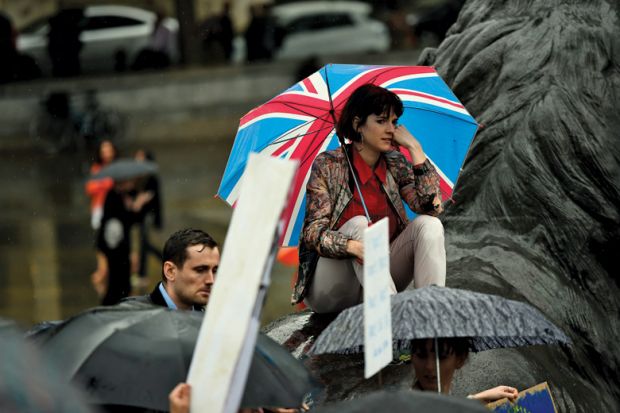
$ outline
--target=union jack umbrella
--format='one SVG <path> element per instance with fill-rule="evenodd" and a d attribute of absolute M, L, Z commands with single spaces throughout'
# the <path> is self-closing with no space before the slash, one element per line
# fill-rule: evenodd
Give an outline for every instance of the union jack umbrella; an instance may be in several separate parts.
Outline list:
<path fill-rule="evenodd" d="M 351 93 L 361 85 L 371 83 L 387 88 L 397 94 L 403 102 L 404 112 L 399 120 L 420 142 L 427 156 L 436 168 L 441 178 L 441 192 L 444 200 L 449 198 L 470 145 L 478 126 L 476 122 L 432 67 L 418 66 L 376 66 L 329 64 L 262 105 L 252 110 L 242 117 L 231 153 L 217 195 L 233 206 L 236 202 L 243 173 L 250 152 L 259 152 L 282 158 L 299 160 L 299 169 L 295 178 L 292 196 L 284 212 L 285 226 L 280 243 L 284 246 L 297 246 L 302 226 L 306 200 L 305 189 L 313 161 L 319 153 L 336 148 L 340 145 L 334 123 Z"/>

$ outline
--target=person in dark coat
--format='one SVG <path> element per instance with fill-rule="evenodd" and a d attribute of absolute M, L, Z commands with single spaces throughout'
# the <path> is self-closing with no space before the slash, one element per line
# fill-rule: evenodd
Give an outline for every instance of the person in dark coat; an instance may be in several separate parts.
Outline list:
<path fill-rule="evenodd" d="M 144 191 L 152 192 L 153 196 L 151 200 L 145 204 L 139 214 L 140 236 L 140 242 L 137 271 L 141 286 L 147 281 L 147 258 L 148 254 L 152 254 L 161 261 L 162 257 L 160 249 L 155 247 L 150 241 L 148 235 L 151 225 L 158 230 L 161 230 L 163 226 L 163 213 L 159 178 L 155 175 L 151 175 L 146 180 L 144 187 Z M 151 152 L 140 148 L 135 154 L 134 158 L 139 161 L 148 161 L 155 162 L 155 157 Z"/>
<path fill-rule="evenodd" d="M 16 81 L 29 80 L 39 77 L 41 74 L 40 70 L 33 59 L 29 56 L 19 53 L 16 48 L 16 33 L 11 20 L 7 15 L 0 13 L 0 60 L 3 62 L 0 65 L 0 84 Z"/>
<path fill-rule="evenodd" d="M 246 49 L 247 55 L 246 57 L 248 62 L 264 60 L 268 60 L 272 58 L 275 51 L 276 43 L 276 28 L 267 8 L 266 5 L 254 5 L 251 10 L 252 15 L 250 23 L 247 28 L 245 34 Z"/>
<path fill-rule="evenodd" d="M 230 3 L 226 2 L 223 7 L 222 13 L 219 17 L 218 22 L 219 29 L 218 38 L 222 48 L 225 60 L 229 62 L 232 56 L 234 32 L 232 21 L 230 15 Z"/>
<path fill-rule="evenodd" d="M 61 77 L 78 76 L 81 72 L 80 55 L 82 44 L 80 37 L 83 21 L 83 11 L 80 9 L 69 9 L 60 11 L 49 20 L 48 46 L 48 52 L 52 65 L 52 74 L 56 77 Z"/>
<path fill-rule="evenodd" d="M 128 179 L 126 180 L 116 180 L 113 189 L 108 192 L 104 203 L 102 220 L 97 236 L 97 247 L 105 255 L 108 266 L 108 281 L 107 290 L 102 301 L 102 305 L 111 305 L 116 304 L 123 298 L 129 296 L 131 291 L 130 276 L 131 272 L 130 257 L 130 227 L 139 220 L 139 212 L 153 197 L 152 192 L 142 191 L 137 192 L 138 184 L 138 179 Z"/>
<path fill-rule="evenodd" d="M 204 231 L 196 229 L 183 229 L 172 234 L 166 242 L 163 250 L 162 279 L 150 294 L 136 297 L 130 297 L 123 300 L 123 304 L 141 303 L 167 307 L 171 309 L 203 311 L 208 302 L 219 265 L 220 259 L 220 254 L 218 245 L 212 237 Z"/>

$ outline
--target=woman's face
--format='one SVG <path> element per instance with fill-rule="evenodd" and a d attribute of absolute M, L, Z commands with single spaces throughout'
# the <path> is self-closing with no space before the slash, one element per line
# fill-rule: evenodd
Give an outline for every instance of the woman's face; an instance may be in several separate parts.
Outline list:
<path fill-rule="evenodd" d="M 417 381 L 423 390 L 437 392 L 436 360 L 435 355 L 435 343 L 433 339 L 428 339 L 423 347 L 412 353 L 412 363 Z M 454 352 L 444 355 L 440 355 L 439 361 L 442 392 L 446 393 L 449 391 L 455 371 L 463 366 L 465 360 L 461 357 L 457 356 Z"/>
<path fill-rule="evenodd" d="M 107 164 L 113 161 L 115 156 L 115 151 L 114 147 L 112 143 L 108 141 L 103 141 L 100 146 L 100 157 L 102 161 L 103 164 Z"/>
<path fill-rule="evenodd" d="M 356 130 L 363 136 L 364 149 L 369 149 L 381 153 L 389 151 L 394 149 L 393 139 L 398 117 L 391 110 L 390 113 L 385 113 L 380 115 L 370 114 L 362 125 L 356 126 Z"/>

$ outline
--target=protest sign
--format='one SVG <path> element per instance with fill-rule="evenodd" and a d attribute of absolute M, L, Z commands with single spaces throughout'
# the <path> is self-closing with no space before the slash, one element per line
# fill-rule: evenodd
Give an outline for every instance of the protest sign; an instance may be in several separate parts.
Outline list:
<path fill-rule="evenodd" d="M 254 154 L 249 157 L 237 203 L 231 219 L 220 263 L 217 277 L 198 338 L 187 380 L 192 387 L 191 412 L 233 413 L 238 410 L 256 340 L 258 325 L 257 302 L 262 285 L 266 284 L 266 270 L 270 268 L 270 257 L 275 248 L 276 229 L 297 167 L 297 162 Z"/>
<path fill-rule="evenodd" d="M 487 407 L 497 413 L 557 413 L 554 402 L 549 389 L 547 382 L 544 382 L 520 392 L 516 401 L 511 403 L 508 399 L 504 399 L 488 404 Z"/>
<path fill-rule="evenodd" d="M 364 317 L 364 353 L 365 369 L 364 375 L 367 379 L 379 371 L 392 360 L 392 333 L 390 295 L 389 283 L 391 278 L 389 270 L 390 262 L 388 232 L 388 219 L 384 218 L 365 230 L 364 235 L 364 279 L 363 283 L 364 301 L 363 305 Z"/>

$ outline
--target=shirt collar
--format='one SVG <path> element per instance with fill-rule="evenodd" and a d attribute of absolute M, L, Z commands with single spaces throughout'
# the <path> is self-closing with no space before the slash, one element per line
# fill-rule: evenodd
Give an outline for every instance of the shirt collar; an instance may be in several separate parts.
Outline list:
<path fill-rule="evenodd" d="M 176 304 L 174 302 L 168 294 L 163 285 L 163 282 L 160 282 L 159 286 L 159 290 L 162 295 L 163 298 L 166 303 L 168 308 L 176 310 L 177 308 Z"/>
<path fill-rule="evenodd" d="M 370 166 L 369 167 L 358 152 L 355 149 L 352 151 L 353 155 L 353 164 L 356 171 L 360 180 L 361 184 L 366 184 L 369 179 L 374 175 L 384 184 L 386 183 L 386 166 L 384 158 L 381 154 L 380 156 L 374 170 L 374 172 Z"/>

